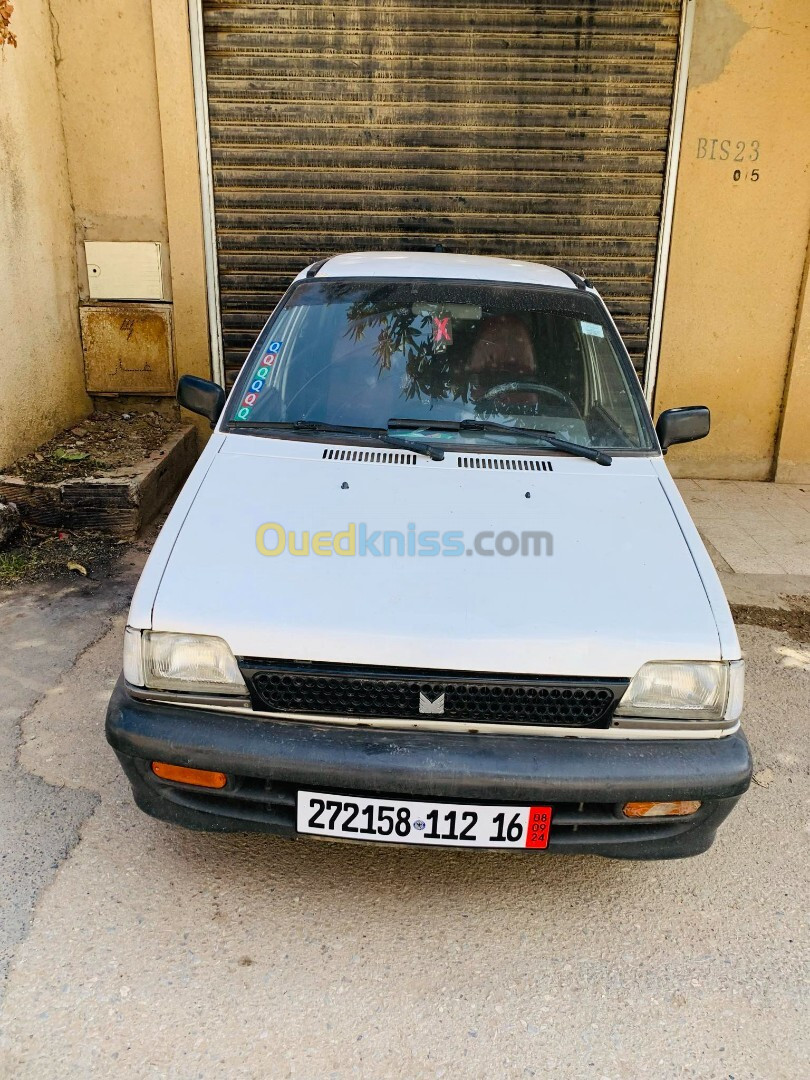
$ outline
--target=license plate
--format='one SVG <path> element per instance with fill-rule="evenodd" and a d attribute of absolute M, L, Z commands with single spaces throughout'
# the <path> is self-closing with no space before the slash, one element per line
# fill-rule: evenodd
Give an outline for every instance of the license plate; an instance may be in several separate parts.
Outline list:
<path fill-rule="evenodd" d="M 336 795 L 321 792 L 299 791 L 297 802 L 297 829 L 300 833 L 357 840 L 428 845 L 495 848 L 544 849 L 548 844 L 552 812 L 549 806 L 482 805 L 393 800 Z"/>

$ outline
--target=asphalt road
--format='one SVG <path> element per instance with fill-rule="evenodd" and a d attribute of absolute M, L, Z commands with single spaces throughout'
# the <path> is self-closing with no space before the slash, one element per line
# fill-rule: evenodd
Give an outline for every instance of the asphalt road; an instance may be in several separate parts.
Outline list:
<path fill-rule="evenodd" d="M 810 843 L 810 649 L 775 631 L 742 627 L 748 670 L 747 729 L 754 749 L 758 779 L 707 855 L 685 861 L 639 864 L 605 860 L 395 848 L 188 833 L 151 820 L 137 810 L 102 733 L 103 709 L 120 665 L 121 615 L 95 643 L 117 607 L 109 595 L 97 609 L 54 628 L 54 609 L 29 603 L 15 639 L 7 673 L 17 674 L 18 732 L 4 759 L 2 913 L 9 964 L 0 1024 L 0 1077 L 28 1078 L 95 1077 L 496 1078 L 791 1078 L 810 1076 L 808 988 L 808 847 Z M 50 665 L 63 676 L 51 687 L 22 676 L 35 652 L 56 635 L 61 640 Z M 10 704 L 2 715 L 11 736 L 15 719 Z"/>

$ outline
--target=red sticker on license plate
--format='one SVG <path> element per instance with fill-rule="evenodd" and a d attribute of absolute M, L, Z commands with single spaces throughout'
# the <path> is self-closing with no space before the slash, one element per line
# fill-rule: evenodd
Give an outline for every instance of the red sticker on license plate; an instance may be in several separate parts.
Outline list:
<path fill-rule="evenodd" d="M 525 848 L 533 848 L 544 849 L 548 846 L 551 820 L 551 806 L 534 806 L 529 808 Z"/>

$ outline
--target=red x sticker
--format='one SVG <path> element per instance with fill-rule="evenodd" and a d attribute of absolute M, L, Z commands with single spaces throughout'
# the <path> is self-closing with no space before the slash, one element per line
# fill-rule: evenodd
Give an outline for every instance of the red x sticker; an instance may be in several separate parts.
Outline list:
<path fill-rule="evenodd" d="M 450 324 L 450 316 L 442 318 L 438 316 L 433 316 L 433 337 L 434 343 L 445 342 L 451 345 L 452 341 L 452 330 Z"/>

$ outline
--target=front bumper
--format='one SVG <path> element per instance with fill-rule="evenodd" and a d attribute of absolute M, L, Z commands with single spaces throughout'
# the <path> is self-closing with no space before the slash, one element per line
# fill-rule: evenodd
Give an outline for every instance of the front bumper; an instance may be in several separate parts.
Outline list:
<path fill-rule="evenodd" d="M 479 802 L 552 805 L 553 813 L 549 852 L 577 852 L 627 858 L 668 858 L 699 854 L 711 845 L 717 828 L 749 786 L 752 766 L 748 745 L 743 733 L 709 740 L 620 740 L 387 730 L 269 719 L 133 699 L 120 678 L 108 707 L 106 733 L 130 781 L 137 805 L 152 816 L 191 828 L 215 831 L 257 831 L 295 835 L 295 798 L 298 788 L 360 795 Z M 195 788 L 158 779 L 151 771 L 152 760 L 227 773 L 230 782 L 221 791 Z M 681 819 L 626 819 L 618 809 L 626 801 L 696 799 L 703 803 L 697 814 Z"/>

